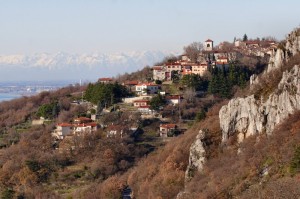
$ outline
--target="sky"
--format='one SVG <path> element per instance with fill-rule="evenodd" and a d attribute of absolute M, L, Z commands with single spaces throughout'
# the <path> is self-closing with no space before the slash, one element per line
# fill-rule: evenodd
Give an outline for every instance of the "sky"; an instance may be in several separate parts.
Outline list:
<path fill-rule="evenodd" d="M 245 33 L 251 38 L 267 36 L 273 36 L 279 39 L 284 39 L 285 35 L 300 24 L 300 0 L 188 0 L 0 0 L 0 55 L 21 54 L 68 52 L 69 53 L 89 53 L 96 52 L 109 53 L 150 50 L 157 50 L 169 52 L 175 52 L 182 51 L 182 47 L 194 41 L 202 42 L 209 38 L 218 43 L 222 41 L 233 41 L 234 37 L 242 37 Z"/>

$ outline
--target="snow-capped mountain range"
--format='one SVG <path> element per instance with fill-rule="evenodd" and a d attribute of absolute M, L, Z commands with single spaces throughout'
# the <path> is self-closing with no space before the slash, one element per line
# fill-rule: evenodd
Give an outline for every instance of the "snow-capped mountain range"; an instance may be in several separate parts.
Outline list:
<path fill-rule="evenodd" d="M 142 68 L 148 65 L 151 66 L 155 63 L 161 61 L 166 56 L 171 54 L 169 53 L 158 51 L 144 51 L 142 52 L 133 52 L 125 53 L 105 54 L 101 53 L 85 54 L 72 54 L 60 52 L 55 54 L 43 53 L 39 53 L 31 55 L 0 55 L 0 81 L 15 80 L 44 80 L 79 79 L 94 80 L 100 77 L 110 77 L 127 72 L 132 72 Z"/>

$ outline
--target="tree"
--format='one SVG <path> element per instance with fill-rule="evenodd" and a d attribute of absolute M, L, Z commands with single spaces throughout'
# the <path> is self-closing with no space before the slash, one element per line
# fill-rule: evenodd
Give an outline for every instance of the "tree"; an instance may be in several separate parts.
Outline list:
<path fill-rule="evenodd" d="M 15 191 L 11 189 L 4 189 L 6 190 L 2 191 L 1 196 L 2 199 L 13 199 L 14 197 Z"/>
<path fill-rule="evenodd" d="M 117 83 L 109 84 L 98 83 L 94 84 L 89 84 L 86 90 L 84 98 L 89 101 L 95 104 L 99 104 L 99 101 L 102 105 L 108 105 L 108 106 L 112 105 L 112 104 L 120 101 L 122 97 L 128 96 L 129 94 L 126 88 L 116 82 Z"/>
<path fill-rule="evenodd" d="M 172 63 L 179 60 L 179 59 L 180 58 L 173 55 L 169 55 L 171 56 L 167 56 L 160 62 L 155 63 L 154 65 L 158 65 L 159 67 L 159 65 L 163 65 L 167 63 Z"/>
<path fill-rule="evenodd" d="M 152 98 L 149 104 L 150 104 L 151 109 L 154 110 L 160 110 L 158 109 L 166 103 L 166 102 L 162 95 L 158 94 Z"/>
<path fill-rule="evenodd" d="M 203 49 L 203 44 L 200 42 L 194 42 L 190 44 L 189 45 L 184 47 L 184 52 L 187 56 L 192 62 L 197 62 L 199 55 Z"/>
<path fill-rule="evenodd" d="M 178 83 L 180 79 L 180 73 L 179 75 L 178 71 L 172 71 L 171 74 L 171 78 L 173 83 Z"/>
<path fill-rule="evenodd" d="M 53 103 L 41 105 L 38 110 L 36 114 L 39 117 L 43 117 L 45 118 L 52 119 L 58 116 L 58 115 L 60 111 L 60 110 L 59 106 L 57 102 L 53 102 Z"/>
<path fill-rule="evenodd" d="M 292 175 L 293 173 L 293 175 L 300 171 L 300 146 L 298 146 L 295 150 L 294 155 L 290 163 L 290 171 Z"/>
<path fill-rule="evenodd" d="M 234 48 L 234 44 L 232 43 L 230 43 L 226 41 L 224 42 L 223 42 L 221 47 L 222 49 L 223 50 L 228 53 L 229 52 L 231 52 Z"/>
<path fill-rule="evenodd" d="M 248 41 L 248 37 L 247 34 L 244 34 L 243 39 L 243 41 Z"/>
<path fill-rule="evenodd" d="M 192 74 L 188 75 L 184 75 L 181 80 L 180 83 L 184 86 L 189 87 L 187 88 L 192 88 L 197 91 L 202 90 L 202 91 L 206 91 L 207 90 L 208 82 L 204 79 L 202 79 L 200 75 Z"/>
<path fill-rule="evenodd" d="M 189 102 L 193 102 L 196 96 L 196 93 L 194 89 L 192 88 L 187 88 L 186 90 L 185 88 L 184 95 L 184 99 L 188 100 L 186 101 Z"/>
<path fill-rule="evenodd" d="M 206 113 L 202 108 L 201 111 L 196 114 L 196 121 L 200 121 L 205 119 L 206 117 Z"/>

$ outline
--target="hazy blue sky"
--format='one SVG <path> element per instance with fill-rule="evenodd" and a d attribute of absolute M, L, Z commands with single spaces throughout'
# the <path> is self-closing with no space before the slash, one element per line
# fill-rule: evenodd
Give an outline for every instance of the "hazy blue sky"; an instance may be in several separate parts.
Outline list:
<path fill-rule="evenodd" d="M 183 46 L 193 41 L 203 41 L 210 38 L 218 42 L 225 40 L 232 41 L 235 36 L 240 37 L 245 33 L 250 37 L 259 37 L 272 35 L 282 40 L 285 35 L 300 24 L 300 0 L 294 0 L 175 0 L 0 0 L 0 54 L 31 54 L 37 52 L 45 52 L 54 53 L 60 51 L 72 53 L 90 53 L 96 51 L 108 53 L 114 52 L 148 50 L 181 51 Z"/>

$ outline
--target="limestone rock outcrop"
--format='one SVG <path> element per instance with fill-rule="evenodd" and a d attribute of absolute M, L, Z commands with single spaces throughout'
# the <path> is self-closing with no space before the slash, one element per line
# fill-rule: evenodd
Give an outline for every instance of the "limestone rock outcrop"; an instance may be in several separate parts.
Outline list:
<path fill-rule="evenodd" d="M 185 176 L 186 180 L 188 180 L 193 176 L 196 171 L 201 171 L 205 162 L 206 158 L 205 157 L 205 145 L 204 141 L 205 137 L 205 131 L 201 129 L 196 137 L 196 139 L 190 148 L 189 160 L 189 164 L 187 168 Z"/>
<path fill-rule="evenodd" d="M 199 132 L 195 140 L 192 144 L 190 148 L 189 159 L 189 163 L 185 173 L 185 184 L 193 177 L 196 172 L 201 172 L 203 169 L 204 164 L 206 160 L 205 143 L 205 134 L 206 134 L 205 130 L 199 130 Z M 181 199 L 188 198 L 189 192 L 188 192 L 185 190 L 182 191 L 177 194 L 177 195 L 176 199 Z"/>
<path fill-rule="evenodd" d="M 238 133 L 238 141 L 241 142 L 246 137 L 259 133 L 265 132 L 269 134 L 273 131 L 276 125 L 280 123 L 291 114 L 300 109 L 300 68 L 298 64 L 289 71 L 284 72 L 280 82 L 274 92 L 269 95 L 266 99 L 252 95 L 244 98 L 237 98 L 230 100 L 228 104 L 222 107 L 219 113 L 220 122 L 220 126 L 222 130 L 222 140 L 225 141 L 232 135 Z M 300 29 L 296 29 L 288 35 L 285 43 L 282 43 L 278 49 L 273 51 L 269 61 L 269 64 L 260 78 L 266 78 L 268 73 L 275 69 L 281 68 L 285 61 L 288 61 L 290 57 L 294 56 L 300 52 Z M 260 83 L 258 77 L 255 75 L 250 78 L 250 85 L 253 86 Z"/>
<path fill-rule="evenodd" d="M 275 69 L 279 69 L 284 63 L 284 61 L 288 61 L 290 57 L 294 56 L 295 55 L 300 52 L 300 28 L 293 30 L 288 36 L 287 35 L 286 41 L 280 44 L 279 45 L 277 49 L 274 49 L 270 57 L 268 65 L 263 73 L 261 78 L 265 78 L 263 76 Z M 255 84 L 259 84 L 259 79 L 257 75 L 252 75 L 250 78 L 250 86 L 254 86 Z"/>
<path fill-rule="evenodd" d="M 265 132 L 270 134 L 274 130 L 275 126 L 288 117 L 288 115 L 293 113 L 297 110 L 300 110 L 300 68 L 297 64 L 289 71 L 284 72 L 281 80 L 276 90 L 270 95 L 266 101 L 259 99 L 255 99 L 254 94 L 245 98 L 237 98 L 230 100 L 228 104 L 222 107 L 219 113 L 220 125 L 222 132 L 223 141 L 226 141 L 230 135 L 238 132 L 238 140 L 241 141 L 246 137 L 259 133 Z"/>

